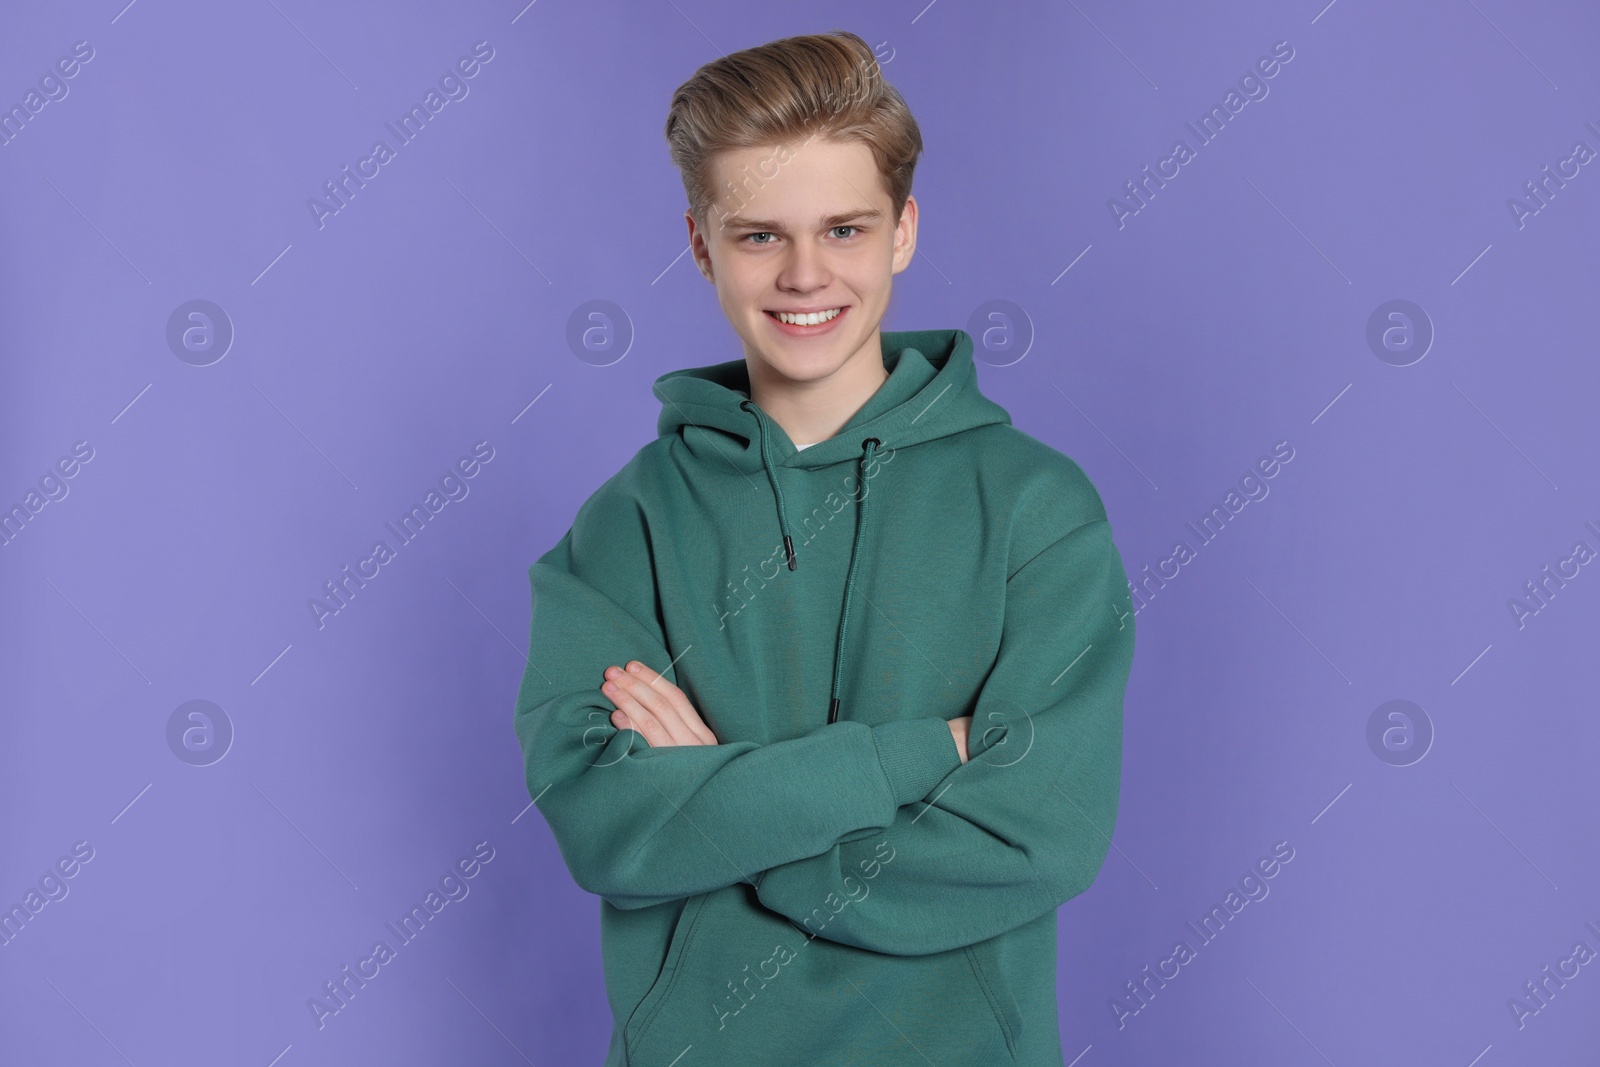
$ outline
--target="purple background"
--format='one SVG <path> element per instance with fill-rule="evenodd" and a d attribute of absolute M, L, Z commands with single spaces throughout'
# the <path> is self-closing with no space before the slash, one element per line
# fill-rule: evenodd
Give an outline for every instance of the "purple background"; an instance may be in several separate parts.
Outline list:
<path fill-rule="evenodd" d="M 1587 565 L 1520 627 L 1507 602 L 1581 540 L 1600 550 L 1595 310 L 1600 164 L 1586 165 L 1520 226 L 1507 201 L 1583 141 L 1600 150 L 1595 9 L 1575 2 L 1109 4 L 810 6 L 790 12 L 726 3 L 232 4 L 113 0 L 8 10 L 0 40 L 0 105 L 11 109 L 81 39 L 95 55 L 0 151 L 0 507 L 16 505 L 79 440 L 94 454 L 0 551 L 4 727 L 0 742 L 0 905 L 9 910 L 80 840 L 95 854 L 0 952 L 0 1062 L 96 1064 L 598 1064 L 608 1037 L 595 899 L 575 887 L 526 789 L 511 719 L 530 617 L 526 567 L 565 532 L 578 505 L 655 434 L 655 376 L 741 356 L 737 340 L 684 252 L 683 194 L 660 133 L 671 90 L 711 57 L 785 35 L 849 27 L 873 44 L 922 125 L 920 244 L 884 326 L 984 332 L 980 384 L 1027 431 L 1078 460 L 1102 492 L 1131 577 L 1187 539 L 1197 553 L 1139 612 L 1116 843 L 1096 884 L 1060 911 L 1062 1045 L 1079 1064 L 1556 1064 L 1592 1057 L 1600 1032 L 1600 963 L 1590 963 L 1519 1029 L 1507 1001 L 1600 929 L 1600 826 L 1594 798 L 1600 566 Z M 495 850 L 469 887 L 319 1030 L 308 1005 L 481 840 Z M 1226 929 L 1120 1027 L 1111 1003 L 1281 840 L 1296 854 Z M 430 123 L 319 229 L 308 205 L 481 40 L 495 53 Z M 320 628 L 308 604 L 482 440 L 495 458 Z M 1422 359 L 1397 367 L 1367 343 L 1368 318 L 1395 298 L 1418 304 L 1436 336 Z M 224 357 L 197 367 L 167 343 L 168 319 L 195 298 L 219 305 L 235 333 Z M 233 727 L 224 758 L 195 767 L 168 742 L 168 720 L 189 700 L 213 701 Z M 1210 145 L 1186 129 L 1284 39 L 1295 54 Z M 1281 440 L 1295 455 L 1209 545 L 1188 530 Z M 1107 202 L 1183 137 L 1197 156 L 1119 228 Z M 1433 740 L 1392 751 L 1367 739 L 1376 709 L 1397 698 L 1419 706 Z M 569 343 L 569 323 L 594 299 L 620 307 L 596 349 Z"/>

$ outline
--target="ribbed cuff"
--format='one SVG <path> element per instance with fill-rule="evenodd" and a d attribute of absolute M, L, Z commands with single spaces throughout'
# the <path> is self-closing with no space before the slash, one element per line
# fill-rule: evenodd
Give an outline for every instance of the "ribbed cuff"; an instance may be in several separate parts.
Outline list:
<path fill-rule="evenodd" d="M 872 727 L 879 760 L 893 793 L 895 805 L 899 807 L 924 797 L 949 773 L 961 765 L 960 754 L 947 721 L 937 717 L 920 717 L 913 719 L 891 721 Z"/>

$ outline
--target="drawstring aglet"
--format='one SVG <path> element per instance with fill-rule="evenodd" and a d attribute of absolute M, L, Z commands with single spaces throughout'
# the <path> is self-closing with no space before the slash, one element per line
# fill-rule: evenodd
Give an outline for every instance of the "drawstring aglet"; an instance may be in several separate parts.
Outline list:
<path fill-rule="evenodd" d="M 792 571 L 797 570 L 797 559 L 790 535 L 785 534 L 783 539 L 786 552 L 788 569 Z"/>

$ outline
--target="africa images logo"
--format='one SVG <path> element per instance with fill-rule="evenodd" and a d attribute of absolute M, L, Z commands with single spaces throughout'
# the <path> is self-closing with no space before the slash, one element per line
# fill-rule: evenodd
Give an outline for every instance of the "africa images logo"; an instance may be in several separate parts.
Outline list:
<path fill-rule="evenodd" d="M 308 198 L 307 207 L 319 231 L 325 228 L 326 220 L 342 211 L 370 179 L 376 178 L 385 166 L 397 158 L 397 149 L 411 143 L 449 103 L 464 101 L 470 92 L 469 80 L 481 72 L 482 66 L 494 59 L 495 51 L 486 40 L 474 44 L 471 57 L 463 56 L 440 76 L 437 89 L 429 87 L 420 103 L 415 103 L 395 122 L 386 122 L 385 126 L 395 137 L 395 147 L 382 139 L 375 141 L 368 156 L 358 159 L 354 173 L 348 163 L 344 165 L 338 177 L 324 182 L 323 188 L 326 200 L 315 196 Z"/>
<path fill-rule="evenodd" d="M 1274 43 L 1270 56 L 1263 56 L 1238 79 L 1237 90 L 1229 88 L 1220 104 L 1214 104 L 1195 122 L 1189 121 L 1184 124 L 1194 135 L 1198 148 L 1213 142 L 1250 103 L 1264 101 L 1270 92 L 1269 82 L 1297 55 L 1287 39 Z M 1198 157 L 1197 149 L 1181 138 L 1174 142 L 1170 154 L 1158 160 L 1154 172 L 1148 163 L 1142 168 L 1142 177 L 1124 183 L 1125 200 L 1114 196 L 1108 198 L 1107 205 L 1112 220 L 1120 231 L 1126 226 L 1127 219 L 1138 215 L 1167 183 L 1180 175 L 1183 167 Z"/>

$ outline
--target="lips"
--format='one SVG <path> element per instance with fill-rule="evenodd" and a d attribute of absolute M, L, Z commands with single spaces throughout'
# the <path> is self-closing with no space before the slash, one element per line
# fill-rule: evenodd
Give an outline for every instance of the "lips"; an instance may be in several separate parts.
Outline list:
<path fill-rule="evenodd" d="M 791 337 L 805 338 L 822 336 L 832 331 L 847 315 L 850 309 L 849 305 L 838 306 L 837 314 L 819 323 L 807 325 L 787 323 L 779 319 L 778 312 L 763 310 L 765 314 L 779 332 Z M 816 314 L 816 312 L 792 312 L 785 310 L 784 314 Z"/>
<path fill-rule="evenodd" d="M 829 312 L 843 313 L 844 305 L 810 309 L 788 309 L 766 310 L 767 315 L 775 317 L 782 315 L 795 316 L 807 316 L 831 313 Z"/>

